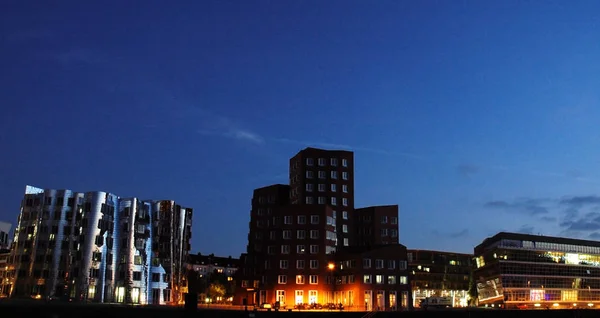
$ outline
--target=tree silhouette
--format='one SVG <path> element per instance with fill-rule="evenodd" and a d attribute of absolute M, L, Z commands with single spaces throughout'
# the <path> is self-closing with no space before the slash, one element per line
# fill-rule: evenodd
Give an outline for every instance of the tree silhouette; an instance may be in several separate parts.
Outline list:
<path fill-rule="evenodd" d="M 477 287 L 477 283 L 472 272 L 471 272 L 470 276 L 470 280 L 468 294 L 470 296 L 469 303 L 471 305 L 475 305 L 477 304 L 478 294 Z"/>
<path fill-rule="evenodd" d="M 225 296 L 226 292 L 225 286 L 217 282 L 213 282 L 215 283 L 211 283 L 208 292 L 209 297 L 213 299 L 214 300 L 220 299 L 221 301 L 224 296 Z"/>

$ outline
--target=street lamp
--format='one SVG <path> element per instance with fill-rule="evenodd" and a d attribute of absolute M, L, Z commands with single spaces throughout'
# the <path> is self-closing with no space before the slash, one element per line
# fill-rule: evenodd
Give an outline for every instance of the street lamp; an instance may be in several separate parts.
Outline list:
<path fill-rule="evenodd" d="M 334 271 L 335 269 L 335 264 L 333 263 L 328 263 L 327 269 L 331 271 L 331 275 L 329 276 L 333 279 L 331 280 L 332 286 L 332 293 L 331 297 L 332 303 L 335 303 L 336 301 L 335 297 L 336 279 Z"/>

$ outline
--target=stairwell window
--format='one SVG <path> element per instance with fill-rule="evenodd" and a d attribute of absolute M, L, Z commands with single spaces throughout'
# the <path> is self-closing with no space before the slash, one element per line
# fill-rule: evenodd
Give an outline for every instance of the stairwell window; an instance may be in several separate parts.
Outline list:
<path fill-rule="evenodd" d="M 406 270 L 407 268 L 407 261 L 403 260 L 400 260 L 399 263 L 399 269 L 402 270 Z"/>
<path fill-rule="evenodd" d="M 285 275 L 278 275 L 278 284 L 287 284 L 287 276 Z"/>
<path fill-rule="evenodd" d="M 288 267 L 288 260 L 280 260 L 280 269 L 287 269 Z"/>
<path fill-rule="evenodd" d="M 311 215 L 311 224 L 319 224 L 319 216 L 317 215 Z"/>
<path fill-rule="evenodd" d="M 408 281 L 407 276 L 400 276 L 399 279 L 399 283 L 405 285 L 409 282 Z"/>
<path fill-rule="evenodd" d="M 363 259 L 363 267 L 364 269 L 368 269 L 371 268 L 371 259 Z"/>

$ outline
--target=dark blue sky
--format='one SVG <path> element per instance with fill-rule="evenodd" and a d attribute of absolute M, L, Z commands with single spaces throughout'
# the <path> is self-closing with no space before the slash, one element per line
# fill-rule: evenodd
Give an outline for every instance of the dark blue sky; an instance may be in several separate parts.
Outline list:
<path fill-rule="evenodd" d="M 99 190 L 144 198 L 171 198 L 195 209 L 193 251 L 237 256 L 245 249 L 252 189 L 274 183 L 287 183 L 287 160 L 304 146 L 349 147 L 356 151 L 356 205 L 400 204 L 400 241 L 409 247 L 468 252 L 486 236 L 501 230 L 600 238 L 600 128 L 600 1 L 356 1 L 352 0 L 274 1 L 9 1 L 0 3 L 0 203 L 0 218 L 15 223 L 25 185 L 86 191 Z"/>

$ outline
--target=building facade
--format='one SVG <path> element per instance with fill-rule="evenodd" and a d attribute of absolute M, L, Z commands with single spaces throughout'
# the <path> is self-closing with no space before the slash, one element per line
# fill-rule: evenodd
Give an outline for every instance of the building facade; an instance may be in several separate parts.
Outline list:
<path fill-rule="evenodd" d="M 354 152 L 337 150 L 326 150 L 314 148 L 305 148 L 289 160 L 290 190 L 290 196 L 291 204 L 320 205 L 329 205 L 333 209 L 336 231 L 336 246 L 346 246 L 355 245 L 354 238 L 352 231 L 354 225 L 351 218 L 354 208 Z"/>
<path fill-rule="evenodd" d="M 318 303 L 323 304 L 328 302 L 326 296 L 322 292 L 326 283 L 327 268 L 331 258 L 331 251 L 335 249 L 335 235 L 333 222 L 333 210 L 327 205 L 289 205 L 277 207 L 272 206 L 273 216 L 268 219 L 258 217 L 252 220 L 257 226 L 250 234 L 254 242 L 246 254 L 242 258 L 246 264 L 242 268 L 236 303 L 252 305 L 256 304 L 280 302 L 283 306 L 292 306 L 297 304 Z"/>
<path fill-rule="evenodd" d="M 233 258 L 231 256 L 227 257 L 220 257 L 213 254 L 205 255 L 200 253 L 196 254 L 190 254 L 188 259 L 187 266 L 188 270 L 192 270 L 200 275 L 209 275 L 213 273 L 223 274 L 228 277 L 234 277 L 239 268 L 239 259 Z"/>
<path fill-rule="evenodd" d="M 357 245 L 374 246 L 392 244 L 399 244 L 398 205 L 390 205 L 386 206 L 375 206 L 356 209 L 354 213 L 355 232 Z"/>
<path fill-rule="evenodd" d="M 199 297 L 199 301 L 206 303 L 232 304 L 233 300 L 233 294 L 235 291 L 235 283 L 234 279 L 239 268 L 239 259 L 228 257 L 220 257 L 213 254 L 205 255 L 200 253 L 196 254 L 190 254 L 187 262 L 188 278 L 189 278 L 188 285 L 190 292 L 197 292 Z M 222 292 L 214 293 L 210 288 L 216 284 L 223 287 Z"/>
<path fill-rule="evenodd" d="M 135 198 L 121 198 L 113 194 L 104 192 L 75 192 L 68 190 L 41 189 L 27 185 L 13 240 L 8 272 L 10 297 L 63 298 L 108 303 L 162 304 L 179 301 L 185 287 L 184 266 L 190 246 L 192 210 L 180 206 L 171 201 L 142 201 Z"/>
<path fill-rule="evenodd" d="M 408 250 L 408 264 L 410 272 L 413 306 L 416 308 L 420 307 L 420 302 L 427 297 L 452 297 L 454 307 L 467 307 L 469 303 L 469 297 L 468 293 L 470 286 L 470 278 L 472 267 L 472 261 L 473 255 L 447 252 L 424 250 Z"/>
<path fill-rule="evenodd" d="M 5 222 L 0 222 L 0 249 L 5 249 L 9 248 L 10 242 L 10 231 L 12 227 L 13 226 L 9 223 Z"/>
<path fill-rule="evenodd" d="M 347 307 L 357 310 L 367 311 L 378 310 L 393 311 L 410 310 L 412 302 L 409 272 L 407 264 L 407 250 L 405 246 L 398 244 L 389 244 L 374 246 L 357 246 L 340 249 L 336 254 L 336 266 L 330 268 L 332 280 L 329 285 L 332 290 L 333 298 L 333 303 L 342 303 Z"/>
<path fill-rule="evenodd" d="M 9 296 L 10 290 L 10 286 L 9 282 L 10 280 L 8 276 L 8 272 L 10 253 L 10 249 L 0 249 L 0 298 L 4 298 Z"/>
<path fill-rule="evenodd" d="M 600 308 L 600 242 L 565 238 L 501 232 L 492 237 L 486 239 L 474 249 L 476 266 L 474 273 L 477 285 L 479 305 L 494 307 L 530 309 L 541 308 L 553 309 Z"/>

